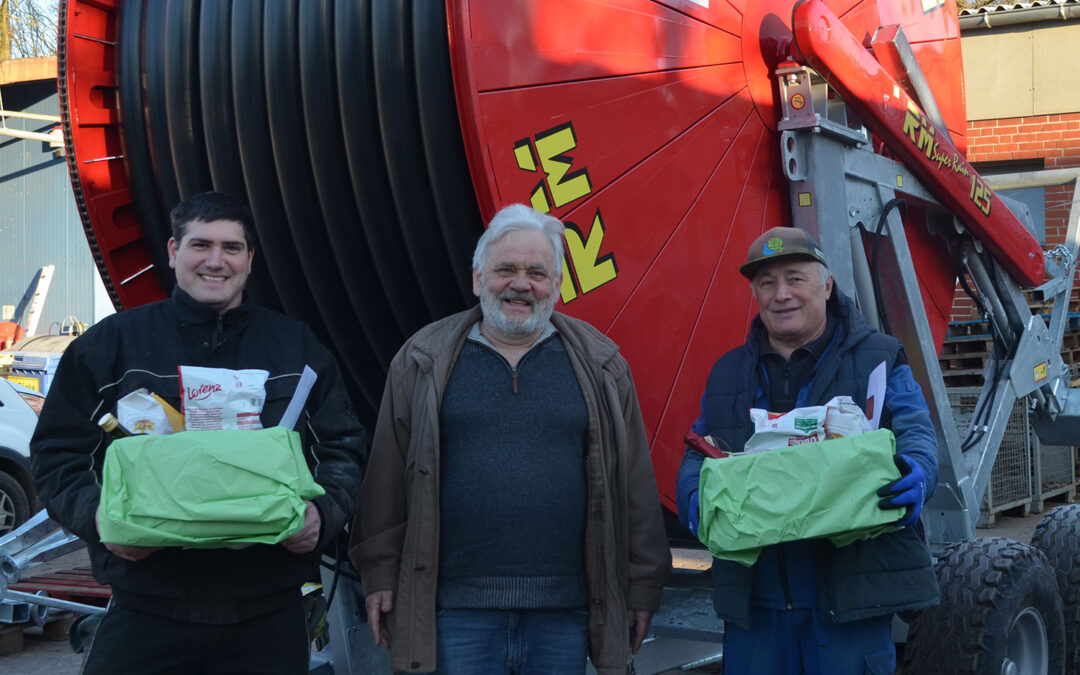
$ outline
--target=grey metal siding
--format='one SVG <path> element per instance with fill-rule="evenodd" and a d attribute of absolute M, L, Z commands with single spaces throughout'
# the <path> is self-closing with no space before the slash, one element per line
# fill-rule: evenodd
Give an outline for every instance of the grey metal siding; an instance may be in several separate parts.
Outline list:
<path fill-rule="evenodd" d="M 56 264 L 56 269 L 38 327 L 38 333 L 57 332 L 67 317 L 72 316 L 89 324 L 112 309 L 102 305 L 102 298 L 95 298 L 95 287 L 100 284 L 76 208 L 64 157 L 42 142 L 0 136 L 0 304 L 17 304 L 38 269 L 47 264 Z M 58 99 L 54 80 L 6 85 L 1 92 L 5 110 L 58 115 Z M 54 125 L 48 122 L 7 118 L 8 128 L 47 133 Z"/>

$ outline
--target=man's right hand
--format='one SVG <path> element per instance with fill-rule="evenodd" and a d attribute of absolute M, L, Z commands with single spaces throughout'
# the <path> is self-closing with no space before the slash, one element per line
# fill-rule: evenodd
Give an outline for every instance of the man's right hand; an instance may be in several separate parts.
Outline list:
<path fill-rule="evenodd" d="M 162 547 L 146 547 L 128 546 L 105 542 L 102 542 L 105 547 L 116 556 L 134 562 L 140 561 L 157 551 L 161 550 Z"/>
<path fill-rule="evenodd" d="M 102 542 L 106 549 L 115 555 L 123 559 L 135 562 L 141 561 L 153 553 L 160 550 L 163 547 L 147 547 L 129 546 L 106 542 Z M 95 511 L 95 526 L 100 530 L 98 514 Z"/>
<path fill-rule="evenodd" d="M 384 617 L 393 609 L 394 593 L 391 589 L 367 594 L 365 602 L 369 626 L 376 645 L 379 645 L 390 648 L 390 633 Z"/>

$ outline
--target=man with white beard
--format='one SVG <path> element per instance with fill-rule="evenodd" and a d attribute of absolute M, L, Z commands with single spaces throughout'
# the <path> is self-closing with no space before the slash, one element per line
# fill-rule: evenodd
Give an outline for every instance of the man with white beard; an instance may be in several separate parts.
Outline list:
<path fill-rule="evenodd" d="M 671 563 L 641 413 L 628 366 L 613 342 L 584 322 L 552 311 L 562 281 L 563 223 L 518 203 L 498 212 L 478 242 L 473 259 L 473 288 L 480 305 L 429 325 L 410 338 L 391 363 L 350 546 L 350 558 L 361 573 L 370 628 L 376 643 L 389 647 L 394 672 L 479 673 L 584 673 L 587 654 L 599 673 L 623 673 L 646 635 Z"/>

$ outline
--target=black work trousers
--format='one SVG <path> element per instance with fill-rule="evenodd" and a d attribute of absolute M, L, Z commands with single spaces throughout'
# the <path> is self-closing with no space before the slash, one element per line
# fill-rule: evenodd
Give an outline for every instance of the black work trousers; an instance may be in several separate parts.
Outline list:
<path fill-rule="evenodd" d="M 309 644 L 306 619 L 300 600 L 280 610 L 230 625 L 209 625 L 174 620 L 111 605 L 101 620 L 89 649 L 83 669 L 85 675 L 155 674 L 200 675 L 270 675 L 307 673 L 309 668 Z"/>

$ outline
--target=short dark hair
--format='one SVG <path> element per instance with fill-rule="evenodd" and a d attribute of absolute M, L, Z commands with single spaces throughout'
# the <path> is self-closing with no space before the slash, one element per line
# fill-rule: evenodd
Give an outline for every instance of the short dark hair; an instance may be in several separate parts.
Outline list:
<path fill-rule="evenodd" d="M 239 222 L 242 226 L 246 243 L 249 249 L 254 249 L 255 235 L 253 217 L 249 208 L 240 200 L 230 195 L 218 192 L 205 192 L 193 196 L 177 204 L 170 213 L 172 237 L 179 243 L 186 234 L 190 223 L 195 221 L 208 222 L 223 220 Z"/>

